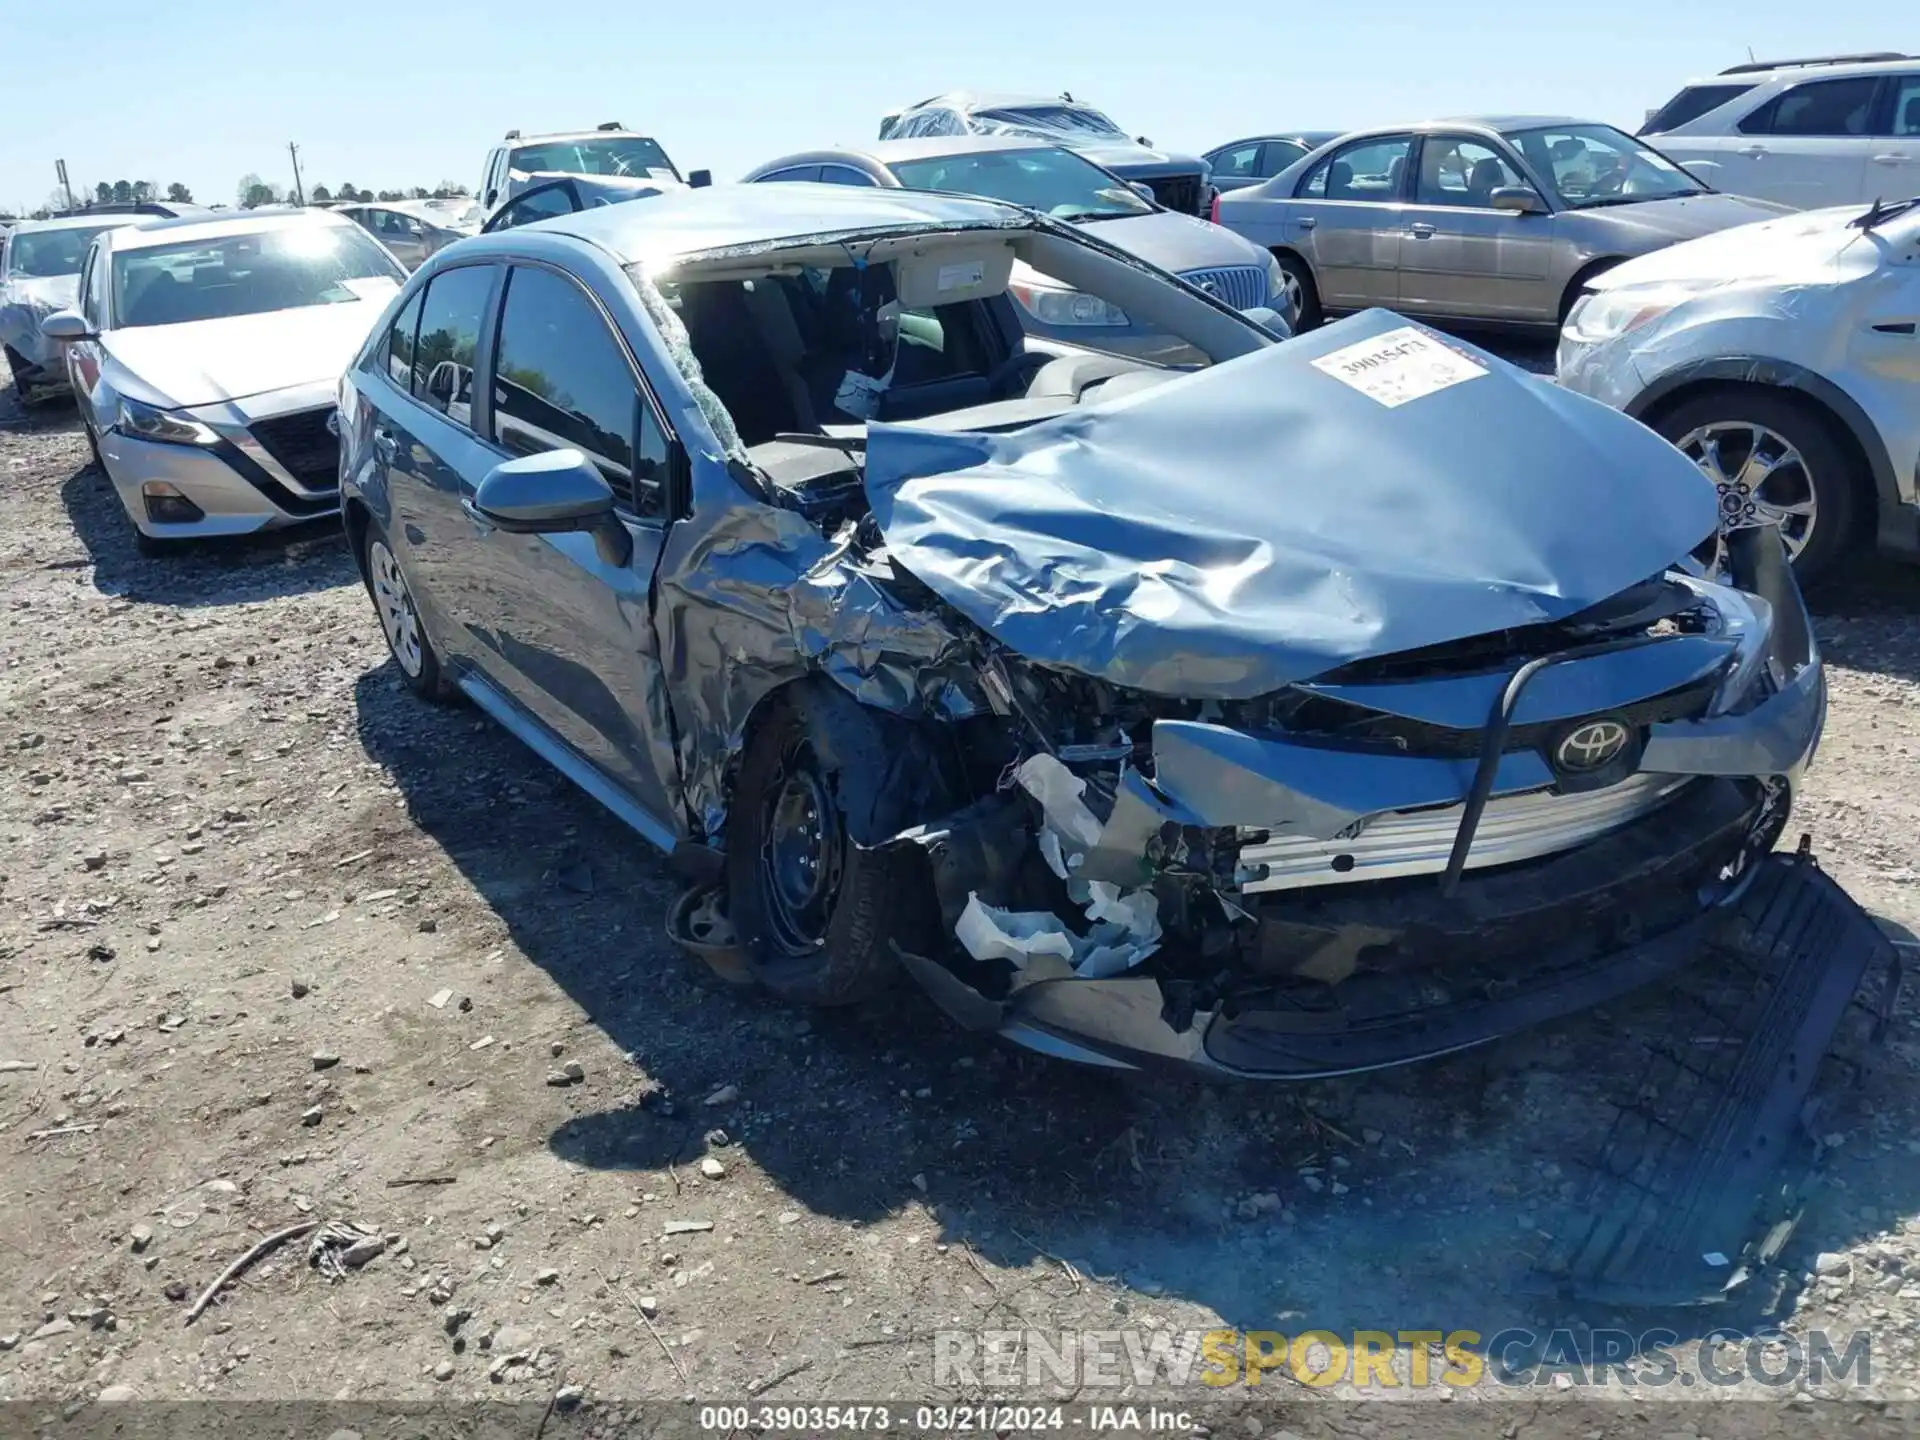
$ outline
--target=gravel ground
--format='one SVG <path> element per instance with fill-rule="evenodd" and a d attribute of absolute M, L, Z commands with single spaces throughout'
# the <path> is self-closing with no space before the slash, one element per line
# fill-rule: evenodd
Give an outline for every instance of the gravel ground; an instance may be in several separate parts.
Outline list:
<path fill-rule="evenodd" d="M 721 984 L 663 940 L 673 882 L 656 855 L 471 709 L 421 707 L 400 690 L 349 557 L 331 531 L 145 562 L 66 407 L 0 410 L 0 475 L 10 519 L 0 538 L 0 1249 L 0 1399 L 549 1397 L 564 1384 L 598 1395 L 766 1400 L 978 1398 L 988 1386 L 933 1372 L 935 1329 L 1472 1329 L 1645 1323 L 1527 1296 L 1521 1282 L 1592 1138 L 1587 1123 L 1628 1036 L 1661 1016 L 1659 994 L 1417 1070 L 1288 1090 L 1111 1081 L 961 1034 L 913 992 L 853 1013 L 806 1015 Z M 1834 693 L 1826 740 L 1797 818 L 1828 869 L 1886 921 L 1920 929 L 1919 574 L 1866 565 L 1819 617 Z M 1871 1328 L 1874 1395 L 1913 1396 L 1920 1327 L 1920 1153 L 1909 1004 L 1849 1116 L 1825 1188 L 1790 1248 L 1789 1330 Z M 263 1234 L 322 1219 L 362 1225 L 383 1252 L 329 1281 L 296 1240 L 261 1260 L 191 1327 L 186 1306 Z M 1737 1311 L 1660 1317 L 1684 1346 Z M 1274 1371 L 1255 1399 L 1320 1398 Z M 1487 1386 L 1459 1396 L 1470 1404 L 1518 1393 Z"/>

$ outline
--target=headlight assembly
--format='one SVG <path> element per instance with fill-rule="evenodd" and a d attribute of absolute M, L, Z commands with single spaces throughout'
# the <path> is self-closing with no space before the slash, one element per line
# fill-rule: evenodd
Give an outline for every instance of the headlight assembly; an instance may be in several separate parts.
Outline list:
<path fill-rule="evenodd" d="M 1042 324 L 1059 327 L 1084 326 L 1125 327 L 1131 323 L 1125 312 L 1096 296 L 1063 287 L 1044 286 L 1025 281 L 1017 281 L 1009 285 L 1009 292 L 1023 311 Z"/>
<path fill-rule="evenodd" d="M 1726 283 L 1719 279 L 1624 286 L 1583 294 L 1570 311 L 1564 329 L 1565 337 L 1579 343 L 1594 344 L 1607 342 L 1663 316 L 1686 301 Z"/>
<path fill-rule="evenodd" d="M 121 398 L 115 429 L 129 436 L 159 443 L 199 446 L 217 444 L 220 438 L 216 432 L 201 422 L 129 399 Z"/>

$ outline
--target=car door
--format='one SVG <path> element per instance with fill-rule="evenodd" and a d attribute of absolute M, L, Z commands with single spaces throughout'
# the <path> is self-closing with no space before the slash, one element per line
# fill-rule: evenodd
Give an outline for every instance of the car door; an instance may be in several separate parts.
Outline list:
<path fill-rule="evenodd" d="M 1872 134 L 1882 88 L 1880 76 L 1855 76 L 1803 82 L 1780 92 L 1736 123 L 1737 134 L 1720 153 L 1720 167 L 1707 178 L 1720 189 L 1803 208 L 1851 204 L 1865 199 L 1870 156 L 1882 142 Z"/>
<path fill-rule="evenodd" d="M 1888 77 L 1865 176 L 1865 198 L 1905 198 L 1920 194 L 1920 72 Z"/>
<path fill-rule="evenodd" d="M 1547 293 L 1555 223 L 1540 192 L 1526 179 L 1517 159 L 1489 138 L 1458 133 L 1424 135 L 1419 145 L 1412 196 L 1403 213 L 1407 222 L 1400 252 L 1399 307 L 1412 313 L 1521 322 L 1554 320 L 1558 298 Z M 1521 214 L 1492 208 L 1494 190 L 1520 186 L 1534 193 L 1539 213 Z"/>
<path fill-rule="evenodd" d="M 85 419 L 97 434 L 114 423 L 116 416 L 101 416 L 94 396 L 101 374 L 103 357 L 100 337 L 106 325 L 105 278 L 107 263 L 104 247 L 95 241 L 84 259 L 75 309 L 88 323 L 89 338 L 68 343 L 64 357 L 69 384 Z"/>
<path fill-rule="evenodd" d="M 1283 242 L 1309 258 L 1323 305 L 1331 309 L 1352 309 L 1398 302 L 1399 267 L 1406 224 L 1404 203 L 1413 138 L 1411 134 L 1362 138 L 1333 152 L 1301 178 L 1292 203 L 1286 206 Z"/>
<path fill-rule="evenodd" d="M 433 610 L 434 639 L 450 666 L 484 665 L 486 648 L 472 632 L 472 602 L 467 583 L 473 543 L 472 527 L 462 509 L 462 498 L 493 463 L 492 451 L 476 430 L 480 417 L 473 390 L 475 362 L 482 351 L 493 300 L 504 271 L 496 262 L 442 268 L 396 315 L 383 348 L 385 371 L 372 424 L 371 449 L 390 504 L 389 534 L 417 598 Z"/>
<path fill-rule="evenodd" d="M 381 209 L 373 212 L 376 218 L 376 233 L 389 251 L 409 271 L 418 268 L 428 254 L 423 227 L 417 219 L 392 209 Z"/>
<path fill-rule="evenodd" d="M 474 556 L 475 627 L 487 630 L 488 670 L 518 706 L 626 791 L 671 831 L 673 768 L 670 721 L 649 698 L 661 694 L 659 652 L 652 625 L 651 584 L 672 507 L 672 437 L 633 356 L 597 297 L 574 277 L 533 262 L 514 262 L 500 311 L 489 390 L 490 446 L 496 460 L 572 447 L 596 465 L 615 492 L 617 522 L 632 542 L 623 557 L 590 533 L 521 535 L 490 528 L 467 501 Z"/>

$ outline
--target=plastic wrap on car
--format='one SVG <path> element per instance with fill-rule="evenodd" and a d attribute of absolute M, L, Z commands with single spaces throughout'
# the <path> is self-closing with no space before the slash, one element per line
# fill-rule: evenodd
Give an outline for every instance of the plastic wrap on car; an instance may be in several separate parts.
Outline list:
<path fill-rule="evenodd" d="M 76 304 L 79 276 L 13 277 L 0 284 L 0 342 L 37 366 L 58 366 L 59 346 L 41 335 L 40 324 L 47 317 Z"/>
<path fill-rule="evenodd" d="M 1350 662 L 1569 616 L 1660 570 L 1714 531 L 1715 494 L 1691 464 L 1645 428 L 1458 341 L 1431 337 L 1487 372 L 1391 407 L 1312 362 L 1407 326 L 1402 318 L 1373 310 L 1274 348 L 1007 434 L 952 434 L 879 424 L 869 427 L 866 487 L 894 557 L 956 609 L 1025 657 L 1149 692 L 1203 699 L 1251 698 Z"/>

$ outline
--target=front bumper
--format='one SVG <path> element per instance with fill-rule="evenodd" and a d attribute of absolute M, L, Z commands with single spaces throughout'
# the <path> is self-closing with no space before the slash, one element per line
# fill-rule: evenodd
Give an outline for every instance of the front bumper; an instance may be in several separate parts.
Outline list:
<path fill-rule="evenodd" d="M 1584 789 L 1529 746 L 1498 754 L 1478 830 L 1467 821 L 1475 761 L 1335 749 L 1197 720 L 1154 722 L 1152 777 L 1126 767 L 1101 820 L 1060 791 L 1004 792 L 899 840 L 925 853 L 943 911 L 971 955 L 900 957 L 930 995 L 960 1021 L 1054 1055 L 1107 1066 L 1178 1065 L 1221 1076 L 1293 1080 L 1349 1073 L 1438 1056 L 1621 996 L 1687 964 L 1712 943 L 1786 823 L 1796 782 L 1819 742 L 1826 686 L 1805 611 L 1773 532 L 1744 532 L 1731 542 L 1734 573 L 1748 597 L 1723 611 L 1767 616 L 1764 625 L 1712 636 L 1674 637 L 1546 668 L 1530 704 L 1523 693 L 1515 719 L 1558 726 L 1607 710 L 1630 718 L 1647 695 L 1717 685 L 1705 717 L 1647 722 L 1621 773 Z M 1149 886 L 1188 953 L 1146 950 L 1123 974 L 1104 974 L 1036 947 L 1011 965 L 967 943 L 964 912 L 983 903 L 1008 922 L 1052 901 L 1005 878 L 1028 855 L 1065 835 L 1085 842 L 1059 876 L 1135 894 Z M 1372 704 L 1440 716 L 1484 708 L 1485 676 L 1373 686 Z M 1196 882 L 1191 837 L 1232 837 L 1233 865 Z M 1451 889 L 1437 883 L 1465 826 L 1464 868 Z M 1322 687 L 1352 698 L 1366 686 Z M 1171 887 L 1170 853 L 1184 872 Z"/>
<path fill-rule="evenodd" d="M 180 412 L 208 427 L 216 437 L 214 443 L 200 445 L 153 442 L 111 427 L 98 437 L 106 473 L 136 529 L 156 539 L 191 539 L 242 535 L 301 524 L 339 513 L 338 466 L 331 474 L 296 473 L 259 440 L 251 427 L 322 409 L 331 402 L 331 387 L 314 386 L 256 399 Z M 199 512 L 198 518 L 176 519 L 180 506 L 153 503 L 155 493 L 179 499 Z"/>

